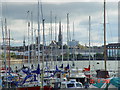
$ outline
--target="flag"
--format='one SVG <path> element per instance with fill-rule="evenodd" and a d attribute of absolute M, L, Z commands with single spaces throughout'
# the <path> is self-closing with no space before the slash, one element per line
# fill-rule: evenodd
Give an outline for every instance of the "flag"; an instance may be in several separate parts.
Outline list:
<path fill-rule="evenodd" d="M 90 71 L 90 64 L 88 68 L 84 68 L 83 72 L 84 71 Z"/>

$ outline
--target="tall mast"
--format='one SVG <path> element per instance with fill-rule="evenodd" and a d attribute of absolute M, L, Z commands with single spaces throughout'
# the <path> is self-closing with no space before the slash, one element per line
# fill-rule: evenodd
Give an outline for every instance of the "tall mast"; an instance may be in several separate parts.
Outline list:
<path fill-rule="evenodd" d="M 23 45 L 23 49 L 24 47 L 23 51 L 23 55 L 22 66 L 24 64 L 25 56 L 25 37 L 24 35 Z"/>
<path fill-rule="evenodd" d="M 39 15 L 40 17 L 39 13 L 40 15 L 39 9 L 40 11 L 39 6 L 39 0 L 38 1 L 38 66 L 40 63 L 40 20 Z M 40 81 L 41 77 L 40 79 L 40 74 L 38 77 L 38 81 Z"/>
<path fill-rule="evenodd" d="M 56 21 L 57 17 L 55 15 L 55 41 L 57 41 L 57 32 L 56 25 Z"/>
<path fill-rule="evenodd" d="M 7 50 L 6 52 L 7 48 L 7 38 L 8 40 L 7 33 L 7 21 L 5 17 L 5 36 L 3 33 L 4 37 L 4 56 L 5 54 L 4 58 L 4 62 L 6 73 L 6 78 L 7 76 L 7 62 L 6 64 L 7 60 L 7 58 L 6 60 L 7 56 L 6 53 L 7 55 Z M 8 83 L 7 82 L 7 87 L 8 87 Z M 7 77 L 6 80 L 7 81 Z"/>
<path fill-rule="evenodd" d="M 2 62 L 3 67 L 5 63 L 5 55 L 6 57 L 5 48 L 5 38 L 3 25 L 3 21 L 1 19 L 2 27 L 2 32 L 3 42 L 4 54 L 4 60 Z"/>
<path fill-rule="evenodd" d="M 30 44 L 32 44 L 31 57 L 32 65 L 33 63 L 33 13 L 31 11 L 31 37 L 32 43 Z"/>
<path fill-rule="evenodd" d="M 57 40 L 57 33 L 56 22 L 57 16 L 55 16 L 55 44 L 56 42 L 55 48 L 56 56 L 55 54 L 56 66 L 57 64 L 57 54 L 58 56 L 57 51 L 57 42 L 56 44 Z"/>
<path fill-rule="evenodd" d="M 27 66 L 30 66 L 30 37 L 29 39 L 30 35 L 30 28 L 29 15 L 29 11 L 27 12 L 28 14 L 28 63 L 29 65 Z"/>
<path fill-rule="evenodd" d="M 9 63 L 9 73 L 10 71 L 10 58 L 11 60 L 10 55 L 10 29 L 8 30 L 9 32 L 9 46 L 7 47 L 9 47 L 8 51 L 8 55 Z"/>
<path fill-rule="evenodd" d="M 105 64 L 104 62 L 105 66 L 105 72 L 107 69 L 106 63 L 107 59 L 107 57 L 106 53 L 107 55 L 106 50 L 106 10 L 105 12 L 106 8 L 106 0 L 104 0 L 104 60 Z"/>
<path fill-rule="evenodd" d="M 67 46 L 68 44 L 67 51 L 67 60 L 69 63 L 69 44 L 68 46 L 69 40 L 69 13 L 67 13 Z"/>
<path fill-rule="evenodd" d="M 74 21 L 73 23 L 73 41 L 74 39 Z"/>
<path fill-rule="evenodd" d="M 5 52 L 4 56 L 5 54 L 5 60 L 4 65 L 5 63 L 5 68 L 7 71 L 6 62 L 6 56 L 7 58 L 6 54 L 7 50 L 6 52 L 7 46 L 6 48 L 7 43 L 6 39 L 7 41 L 7 21 L 5 17 L 5 36 L 4 41 L 5 49 L 4 54 Z"/>
<path fill-rule="evenodd" d="M 52 40 L 52 10 L 50 13 L 50 20 L 51 32 L 51 42 Z"/>
<path fill-rule="evenodd" d="M 72 66 L 75 66 L 75 61 L 74 63 L 75 59 L 75 46 L 73 46 L 73 61 Z M 73 43 L 75 41 L 75 37 L 74 28 L 74 21 L 73 23 Z"/>
<path fill-rule="evenodd" d="M 38 1 L 38 63 L 40 63 L 40 26 L 39 13 L 39 0 Z"/>
<path fill-rule="evenodd" d="M 4 53 L 4 57 L 3 64 L 6 69 L 6 43 L 5 36 L 6 38 L 4 31 L 3 24 L 3 20 L 2 22 L 2 31 L 3 43 Z"/>
<path fill-rule="evenodd" d="M 51 29 L 50 27 L 51 35 L 51 67 L 53 65 L 53 61 L 52 48 L 52 10 L 50 13 L 50 25 Z"/>
<path fill-rule="evenodd" d="M 36 53 L 37 42 L 36 37 L 36 30 L 38 29 L 35 29 L 34 32 L 34 39 L 35 43 L 34 41 L 35 46 L 34 51 L 35 49 L 34 55 L 35 65 L 37 66 Z"/>
<path fill-rule="evenodd" d="M 44 77 L 44 52 L 45 40 L 45 32 L 44 23 L 45 19 L 42 20 L 43 26 L 43 41 L 42 54 L 42 75 L 41 79 L 42 83 L 41 81 L 42 87 L 43 89 Z"/>
<path fill-rule="evenodd" d="M 62 33 L 61 31 L 62 37 L 62 65 L 63 63 L 63 54 L 64 56 L 63 51 L 63 24 L 62 26 Z"/>
<path fill-rule="evenodd" d="M 89 67 L 90 65 L 90 55 L 91 57 L 90 52 L 90 43 L 91 37 L 90 36 L 91 24 L 91 17 L 89 15 Z"/>

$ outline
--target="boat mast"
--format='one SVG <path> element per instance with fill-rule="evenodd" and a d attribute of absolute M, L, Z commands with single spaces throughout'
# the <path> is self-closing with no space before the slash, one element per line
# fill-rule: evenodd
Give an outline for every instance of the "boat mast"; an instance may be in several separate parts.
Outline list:
<path fill-rule="evenodd" d="M 29 39 L 30 35 L 30 28 L 29 15 L 29 11 L 27 12 L 28 14 L 28 63 L 29 65 L 27 66 L 30 66 L 30 37 Z"/>
<path fill-rule="evenodd" d="M 91 50 L 90 45 L 91 44 L 90 41 L 91 40 L 90 36 L 91 24 L 91 17 L 89 15 L 89 67 L 90 65 L 90 58 L 91 60 L 90 56 L 91 58 L 90 52 L 90 48 Z"/>
<path fill-rule="evenodd" d="M 45 40 L 45 32 L 44 23 L 45 19 L 42 20 L 43 26 L 43 41 L 42 54 L 42 70 L 41 74 L 42 72 L 41 81 L 42 81 L 41 84 L 43 85 L 41 85 L 43 89 L 44 79 L 44 52 Z"/>
<path fill-rule="evenodd" d="M 39 14 L 39 0 L 38 1 L 38 64 L 40 64 L 40 27 Z"/>
<path fill-rule="evenodd" d="M 107 55 L 106 50 L 106 10 L 105 12 L 106 8 L 106 0 L 104 0 L 104 58 L 105 70 L 106 72 L 107 68 L 106 62 L 107 60 L 107 56 L 106 53 Z"/>
<path fill-rule="evenodd" d="M 63 24 L 62 27 L 62 65 L 63 63 L 63 54 L 64 56 L 63 49 Z"/>
<path fill-rule="evenodd" d="M 53 64 L 53 56 L 52 52 L 53 54 L 52 49 L 53 49 L 52 46 L 52 11 L 50 11 L 50 25 L 51 29 L 50 27 L 51 35 L 51 68 Z"/>
<path fill-rule="evenodd" d="M 32 66 L 33 64 L 33 13 L 31 11 L 31 36 L 32 44 L 31 42 L 32 45 L 31 56 Z"/>
<path fill-rule="evenodd" d="M 43 86 L 44 82 L 44 60 L 45 58 L 44 53 L 45 49 L 44 51 L 45 47 L 45 28 L 44 24 L 45 20 L 43 17 L 42 2 L 40 0 L 41 8 L 41 14 L 42 18 L 41 16 L 42 20 L 43 32 L 43 40 L 42 53 L 42 65 L 41 78 L 41 83 L 42 89 L 44 85 Z M 43 88 L 43 90 L 44 90 L 44 89 Z"/>
<path fill-rule="evenodd" d="M 9 73 L 10 71 L 10 58 L 11 60 L 10 55 L 10 29 L 7 31 L 9 32 L 9 36 L 8 40 L 9 40 L 8 52 L 8 56 L 9 64 L 8 63 L 9 69 Z"/>
<path fill-rule="evenodd" d="M 73 65 L 74 67 L 75 55 L 75 46 L 73 46 Z M 75 41 L 74 34 L 75 36 L 74 31 L 74 21 L 73 24 L 73 42 Z"/>
<path fill-rule="evenodd" d="M 37 61 L 36 56 L 36 49 L 37 45 L 36 34 L 37 29 L 35 29 L 34 32 L 34 37 L 35 43 L 34 41 L 35 46 L 34 50 L 34 54 L 35 66 L 37 66 L 37 62 L 36 59 Z"/>
<path fill-rule="evenodd" d="M 7 21 L 5 17 L 5 40 L 4 38 L 5 42 L 5 68 L 7 71 L 7 64 L 6 61 L 7 63 L 6 57 L 7 59 L 7 54 L 6 56 L 7 52 L 7 37 L 8 39 L 7 34 Z"/>
<path fill-rule="evenodd" d="M 4 59 L 5 60 L 4 62 L 6 73 L 5 71 L 6 74 L 6 78 L 7 76 L 7 58 L 6 60 L 7 56 L 7 38 L 8 40 L 7 33 L 7 21 L 5 17 L 5 30 L 4 43 L 4 56 L 5 54 Z M 8 87 L 8 83 L 7 82 L 7 87 Z M 3 34 L 4 36 L 4 31 Z M 7 81 L 7 77 L 6 80 Z"/>
<path fill-rule="evenodd" d="M 75 33 L 74 35 L 74 21 L 73 24 L 73 40 L 75 40 L 74 37 Z"/>
<path fill-rule="evenodd" d="M 3 67 L 4 67 L 5 61 L 5 38 L 3 25 L 3 21 L 1 19 L 2 27 L 2 32 L 3 42 L 4 54 L 4 60 L 2 62 Z"/>
<path fill-rule="evenodd" d="M 58 56 L 57 51 L 57 42 L 56 44 L 57 40 L 57 30 L 56 26 L 57 16 L 55 16 L 55 45 L 56 43 L 55 48 L 56 56 L 55 54 L 56 66 L 57 64 L 57 54 Z"/>
<path fill-rule="evenodd" d="M 25 37 L 24 35 L 23 46 L 23 54 L 22 65 L 24 65 L 25 55 Z"/>
<path fill-rule="evenodd" d="M 67 47 L 68 45 L 67 50 L 67 60 L 69 64 L 69 44 L 68 46 L 69 40 L 69 13 L 67 13 Z"/>

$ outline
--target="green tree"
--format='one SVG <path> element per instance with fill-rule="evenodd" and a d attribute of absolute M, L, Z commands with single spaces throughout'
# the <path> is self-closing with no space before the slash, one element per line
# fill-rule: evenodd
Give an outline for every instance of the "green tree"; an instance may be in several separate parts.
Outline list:
<path fill-rule="evenodd" d="M 15 59 L 16 58 L 16 54 L 12 52 L 13 53 L 10 53 L 10 57 Z M 2 53 L 1 56 L 2 60 L 4 57 L 4 53 Z M 9 55 L 7 54 L 6 54 L 6 59 Z"/>
<path fill-rule="evenodd" d="M 81 49 L 85 49 L 88 48 L 80 44 L 78 44 L 77 47 Z"/>
<path fill-rule="evenodd" d="M 105 54 L 97 53 L 93 56 L 96 57 L 97 59 L 101 59 L 105 56 L 103 55 Z"/>
<path fill-rule="evenodd" d="M 16 54 L 14 53 L 10 53 L 10 57 L 12 58 L 16 58 Z"/>
<path fill-rule="evenodd" d="M 69 47 L 66 45 L 67 44 L 63 45 L 63 49 L 67 49 Z"/>
<path fill-rule="evenodd" d="M 82 58 L 82 54 L 78 54 L 77 57 L 77 59 L 81 59 Z"/>

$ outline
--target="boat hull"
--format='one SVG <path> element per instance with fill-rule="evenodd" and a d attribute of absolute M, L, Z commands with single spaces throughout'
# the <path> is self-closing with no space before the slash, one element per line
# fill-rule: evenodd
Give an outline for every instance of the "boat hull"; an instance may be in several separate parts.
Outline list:
<path fill-rule="evenodd" d="M 18 90 L 40 90 L 40 87 L 38 86 L 34 87 L 22 87 L 15 89 Z"/>

